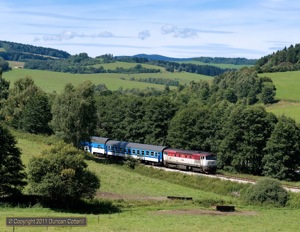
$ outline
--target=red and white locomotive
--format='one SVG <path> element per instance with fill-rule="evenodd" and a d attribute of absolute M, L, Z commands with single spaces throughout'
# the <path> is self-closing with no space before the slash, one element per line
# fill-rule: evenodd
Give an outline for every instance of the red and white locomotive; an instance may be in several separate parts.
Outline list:
<path fill-rule="evenodd" d="M 163 152 L 163 162 L 164 166 L 183 170 L 188 170 L 201 172 L 214 173 L 216 172 L 217 165 L 216 160 L 216 155 L 213 154 L 208 152 L 204 152 L 191 150 L 171 149 L 165 149 Z"/>

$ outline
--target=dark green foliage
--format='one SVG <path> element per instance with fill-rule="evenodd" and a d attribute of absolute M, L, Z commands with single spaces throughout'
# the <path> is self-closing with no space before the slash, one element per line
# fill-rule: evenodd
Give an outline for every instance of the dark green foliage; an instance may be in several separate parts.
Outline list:
<path fill-rule="evenodd" d="M 167 140 L 167 144 L 168 144 L 172 147 L 177 148 L 197 150 L 204 150 L 209 151 L 210 149 L 209 143 L 209 139 L 212 135 L 210 119 L 210 111 L 207 107 L 195 106 L 191 107 L 185 108 L 178 112 L 173 118 L 170 123 L 170 128 L 168 132 Z"/>
<path fill-rule="evenodd" d="M 28 132 L 37 134 L 41 133 L 45 134 L 49 134 L 51 133 L 51 129 L 50 128 L 49 123 L 52 118 L 51 110 L 47 95 L 40 93 L 42 94 L 37 94 L 33 96 L 32 97 L 26 104 L 23 109 L 20 116 L 19 125 L 19 129 L 21 129 Z"/>
<path fill-rule="evenodd" d="M 165 143 L 165 139 L 169 128 L 169 123 L 176 111 L 175 105 L 166 96 L 154 97 L 144 97 L 142 98 L 138 96 L 122 96 L 114 94 L 107 96 L 102 96 L 97 99 L 98 118 L 97 123 L 97 134 L 108 137 L 120 140 L 142 143 L 156 144 L 157 145 Z"/>
<path fill-rule="evenodd" d="M 66 200 L 85 198 L 93 198 L 97 190 L 100 186 L 100 182 L 96 176 L 87 169 L 87 165 L 84 161 L 84 156 L 83 152 L 69 145 L 60 143 L 49 151 L 44 151 L 42 156 L 31 158 L 29 166 L 29 175 L 28 175 L 30 186 L 30 192 L 54 201 L 64 202 Z"/>
<path fill-rule="evenodd" d="M 274 53 L 263 57 L 258 60 L 256 64 L 256 70 L 259 72 L 276 72 L 291 71 L 300 70 L 300 44 L 295 44 L 295 46 L 291 45 L 289 48 L 285 48 Z"/>
<path fill-rule="evenodd" d="M 24 171 L 25 168 L 20 158 L 21 154 L 20 149 L 16 145 L 16 141 L 9 131 L 0 124 L 0 197 L 4 196 L 13 195 L 20 193 L 22 189 L 27 183 L 23 180 L 27 177 Z"/>
<path fill-rule="evenodd" d="M 255 59 L 237 58 L 234 58 L 216 57 L 198 57 L 192 59 L 194 60 L 206 63 L 211 63 L 226 64 L 243 65 L 253 65 L 258 61 Z"/>
<path fill-rule="evenodd" d="M 72 84 L 67 84 L 62 94 L 58 95 L 54 101 L 53 105 L 52 110 L 53 119 L 51 123 L 53 129 L 56 135 L 62 138 L 66 143 L 72 143 L 76 146 L 80 146 L 80 141 L 88 141 L 90 136 L 94 134 L 94 131 L 96 123 L 96 113 L 94 93 L 95 86 L 89 81 L 82 84 L 75 89 Z"/>
<path fill-rule="evenodd" d="M 263 160 L 264 162 L 264 175 L 274 178 L 282 180 L 292 180 L 296 179 L 296 170 L 298 170 L 300 163 L 300 129 L 298 125 L 296 125 L 295 121 L 282 115 L 277 123 L 266 145 L 265 152 L 266 153 Z"/>
<path fill-rule="evenodd" d="M 129 81 L 134 81 L 150 83 L 162 85 L 175 86 L 179 86 L 179 81 L 171 79 L 161 78 L 155 78 L 151 77 L 147 78 L 137 78 L 133 77 L 129 79 L 131 80 Z"/>
<path fill-rule="evenodd" d="M 58 58 L 66 58 L 70 56 L 67 52 L 55 49 L 35 46 L 18 43 L 11 42 L 5 41 L 0 41 L 0 48 L 4 48 L 5 52 L 0 52 L 0 57 L 2 57 L 6 60 L 21 61 L 25 61 L 29 59 L 38 59 L 42 60 Z"/>
<path fill-rule="evenodd" d="M 262 172 L 262 167 L 263 151 L 266 145 L 266 140 L 269 138 L 274 126 L 276 119 L 274 115 L 267 113 L 263 107 L 254 106 L 248 107 L 241 105 L 233 110 L 224 124 L 221 132 L 219 148 L 217 148 L 218 152 L 218 162 L 220 166 L 232 166 L 235 170 L 239 172 L 260 175 Z"/>
<path fill-rule="evenodd" d="M 10 83 L 3 78 L 2 77 L 2 72 L 0 69 L 0 119 L 1 117 L 1 112 L 2 104 L 8 97 L 9 87 Z"/>
<path fill-rule="evenodd" d="M 288 200 L 288 193 L 281 185 L 279 181 L 267 178 L 266 178 L 259 181 L 255 184 L 249 187 L 242 195 L 243 199 L 248 203 L 252 204 L 263 205 L 285 206 Z"/>
<path fill-rule="evenodd" d="M 7 100 L 3 102 L 3 108 L 1 113 L 7 123 L 13 127 L 19 129 L 27 131 L 33 133 L 50 133 L 50 129 L 48 124 L 51 119 L 50 106 L 48 99 L 46 95 L 41 89 L 37 87 L 32 79 L 28 77 L 26 77 L 16 81 L 13 88 L 9 90 L 9 94 Z"/>
<path fill-rule="evenodd" d="M 246 99 L 248 104 L 254 104 L 259 100 L 258 97 L 261 91 L 261 83 L 256 73 L 250 69 L 245 68 L 238 71 L 234 71 L 223 73 L 225 74 L 220 75 L 213 80 L 212 93 L 212 97 L 214 102 L 225 99 L 231 102 L 235 103 L 239 99 Z"/>
<path fill-rule="evenodd" d="M 111 69 L 105 70 L 102 65 L 98 67 L 94 66 L 99 64 L 115 62 L 116 61 L 113 57 L 109 58 L 102 56 L 94 58 L 88 57 L 87 53 L 79 53 L 81 54 L 71 56 L 66 59 L 62 60 L 30 60 L 26 62 L 24 67 L 30 69 L 48 70 L 58 72 L 67 72 L 84 74 L 97 73 L 156 73 L 160 72 L 160 69 L 153 69 L 142 67 L 141 63 L 131 68 L 126 68 L 128 69 L 118 67 L 114 70 L 109 70 Z"/>
<path fill-rule="evenodd" d="M 0 72 L 2 71 L 4 71 L 2 72 L 7 71 L 11 69 L 9 66 L 9 63 L 6 61 L 1 57 L 1 51 L 0 53 Z"/>

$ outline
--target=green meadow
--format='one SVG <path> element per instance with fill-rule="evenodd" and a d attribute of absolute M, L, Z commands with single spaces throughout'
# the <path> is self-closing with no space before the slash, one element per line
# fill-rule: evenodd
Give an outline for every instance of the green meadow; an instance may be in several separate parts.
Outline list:
<path fill-rule="evenodd" d="M 258 76 L 266 76 L 271 78 L 277 89 L 276 92 L 276 99 L 280 100 L 295 101 L 300 101 L 300 71 L 289 71 L 291 72 L 286 72 L 266 73 L 261 74 Z"/>
<path fill-rule="evenodd" d="M 28 76 L 32 78 L 36 84 L 40 87 L 45 91 L 50 93 L 54 91 L 61 92 L 67 83 L 71 83 L 76 86 L 88 80 L 96 85 L 101 84 L 105 84 L 109 90 L 116 90 L 120 88 L 126 89 L 130 89 L 135 88 L 142 89 L 153 88 L 157 89 L 162 90 L 164 89 L 164 85 L 153 84 L 149 83 L 134 81 L 130 80 L 133 78 L 137 79 L 142 78 L 142 79 L 151 77 L 154 78 L 164 78 L 177 80 L 183 85 L 188 84 L 192 81 L 205 80 L 211 81 L 213 77 L 185 72 L 177 73 L 164 72 L 158 73 L 127 74 L 111 73 L 89 74 L 76 74 L 66 73 L 47 71 L 38 70 L 22 69 L 12 69 L 11 71 L 3 73 L 3 77 L 7 80 L 13 83 L 18 79 Z"/>
<path fill-rule="evenodd" d="M 291 71 L 289 72 L 285 72 L 267 73 L 259 74 L 259 76 L 266 76 L 271 78 L 276 87 L 276 98 L 278 102 L 267 107 L 267 110 L 277 115 L 284 115 L 290 117 L 294 119 L 300 124 L 300 71 Z"/>

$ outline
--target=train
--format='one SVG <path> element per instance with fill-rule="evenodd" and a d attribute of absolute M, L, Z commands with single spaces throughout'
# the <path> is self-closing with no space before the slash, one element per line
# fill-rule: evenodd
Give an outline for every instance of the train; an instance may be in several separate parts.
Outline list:
<path fill-rule="evenodd" d="M 143 163 L 158 166 L 163 166 L 169 168 L 177 169 L 181 170 L 198 172 L 211 173 L 215 173 L 217 168 L 217 156 L 211 152 L 207 152 L 192 150 L 175 149 L 167 146 L 161 146 L 137 143 L 113 140 L 109 138 L 99 137 L 95 136 L 91 136 L 90 141 L 82 143 L 84 150 L 97 156 L 114 157 L 118 157 L 122 158 L 131 157 L 140 161 Z"/>

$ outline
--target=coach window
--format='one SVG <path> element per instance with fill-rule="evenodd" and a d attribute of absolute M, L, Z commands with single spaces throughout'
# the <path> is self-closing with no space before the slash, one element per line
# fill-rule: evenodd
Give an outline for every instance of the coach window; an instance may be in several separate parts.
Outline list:
<path fill-rule="evenodd" d="M 143 157 L 145 154 L 145 152 L 143 151 L 141 153 Z"/>
<path fill-rule="evenodd" d="M 131 154 L 131 149 L 129 149 L 127 150 L 128 154 Z"/>
<path fill-rule="evenodd" d="M 149 151 L 146 151 L 146 156 L 149 156 Z"/>
<path fill-rule="evenodd" d="M 140 150 L 137 150 L 137 154 L 139 155 L 140 154 Z"/>
<path fill-rule="evenodd" d="M 154 156 L 154 152 L 149 153 L 152 155 L 150 156 Z"/>

